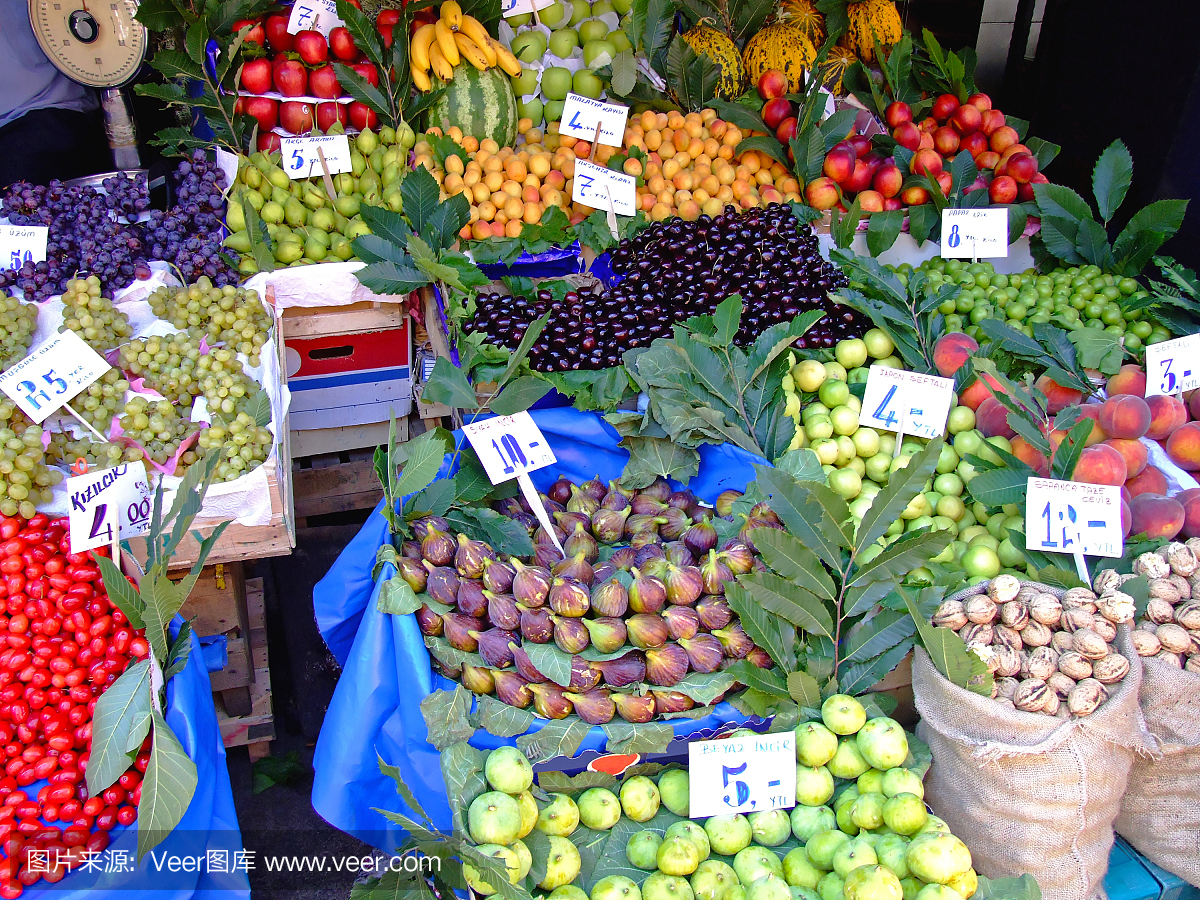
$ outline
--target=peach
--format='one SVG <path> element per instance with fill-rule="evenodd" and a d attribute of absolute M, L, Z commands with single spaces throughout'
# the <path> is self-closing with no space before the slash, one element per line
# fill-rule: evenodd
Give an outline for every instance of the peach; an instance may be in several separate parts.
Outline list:
<path fill-rule="evenodd" d="M 1063 409 L 1080 402 L 1082 398 L 1082 392 L 1061 386 L 1055 382 L 1047 375 L 1043 375 L 1035 382 L 1035 388 L 1043 393 L 1048 403 L 1048 412 L 1052 415 L 1056 414 Z"/>
<path fill-rule="evenodd" d="M 1162 440 L 1170 436 L 1173 431 L 1188 421 L 1188 408 L 1173 396 L 1167 395 L 1156 395 L 1146 398 L 1146 402 L 1151 412 L 1151 424 L 1145 436 L 1154 440 Z"/>
<path fill-rule="evenodd" d="M 1188 400 L 1188 410 L 1192 419 L 1200 419 L 1200 389 L 1192 392 Z"/>
<path fill-rule="evenodd" d="M 960 133 L 948 125 L 940 127 L 933 132 L 934 147 L 941 156 L 951 156 L 959 149 L 960 141 Z"/>
<path fill-rule="evenodd" d="M 875 173 L 873 179 L 873 188 L 886 199 L 896 197 L 903 187 L 904 177 L 898 166 L 892 163 L 881 165 Z"/>
<path fill-rule="evenodd" d="M 1080 411 L 1080 420 L 1085 417 L 1093 420 L 1093 428 L 1091 433 L 1085 442 L 1085 446 L 1093 446 L 1100 443 L 1105 440 L 1106 436 L 1098 420 L 1101 404 L 1097 403 L 1081 404 Z"/>
<path fill-rule="evenodd" d="M 1127 469 L 1124 457 L 1115 449 L 1105 443 L 1085 448 L 1080 456 L 1072 479 L 1077 482 L 1103 485 L 1122 486 L 1127 479 Z"/>
<path fill-rule="evenodd" d="M 1131 513 L 1131 534 L 1145 534 L 1152 539 L 1159 538 L 1172 539 L 1180 532 L 1185 522 L 1186 514 L 1184 506 L 1178 500 L 1159 495 L 1147 493 L 1133 498 L 1129 505 Z"/>
<path fill-rule="evenodd" d="M 1134 440 L 1111 438 L 1103 443 L 1118 451 L 1125 460 L 1128 478 L 1134 478 L 1144 470 L 1148 461 L 1148 450 L 1140 441 Z"/>
<path fill-rule="evenodd" d="M 1127 504 L 1131 501 L 1133 496 L 1128 487 L 1129 482 L 1128 482 L 1120 488 L 1120 495 L 1123 502 Z"/>
<path fill-rule="evenodd" d="M 1010 204 L 1017 200 L 1018 188 L 1017 183 L 1010 177 L 1001 175 L 993 179 L 988 188 L 989 198 L 993 204 L 999 205 Z"/>
<path fill-rule="evenodd" d="M 1200 488 L 1183 490 L 1173 498 L 1183 506 L 1185 515 L 1182 532 L 1185 537 L 1200 537 Z"/>
<path fill-rule="evenodd" d="M 1107 393 L 1109 397 L 1119 394 L 1131 394 L 1140 397 L 1144 397 L 1146 386 L 1146 376 L 1141 367 L 1133 364 L 1127 364 L 1122 366 L 1117 373 L 1109 377 L 1106 386 Z"/>
<path fill-rule="evenodd" d="M 871 190 L 865 190 L 858 194 L 857 198 L 860 204 L 860 208 L 863 213 L 879 212 L 883 210 L 883 202 L 884 198 L 877 191 Z"/>
<path fill-rule="evenodd" d="M 976 411 L 977 427 L 987 437 L 1001 436 L 1012 439 L 1016 433 L 1010 426 L 1007 419 L 1008 409 L 993 396 L 982 401 Z"/>
<path fill-rule="evenodd" d="M 992 150 L 1002 154 L 1010 147 L 1018 143 L 1019 139 L 1017 132 L 1010 126 L 1005 125 L 998 128 L 991 133 L 989 142 Z"/>
<path fill-rule="evenodd" d="M 978 131 L 982 123 L 982 110 L 969 103 L 958 108 L 950 118 L 950 123 L 960 135 L 967 135 Z"/>
<path fill-rule="evenodd" d="M 912 122 L 912 113 L 911 108 L 907 103 L 896 101 L 889 104 L 885 111 L 885 120 L 890 128 L 895 128 L 903 124 Z"/>
<path fill-rule="evenodd" d="M 987 169 L 994 169 L 999 162 L 1000 158 L 999 154 L 993 151 L 987 150 L 979 154 L 975 159 L 976 164 L 978 169 L 982 170 Z"/>
<path fill-rule="evenodd" d="M 998 129 L 1005 126 L 1006 119 L 1003 113 L 998 110 L 991 109 L 983 111 L 981 118 L 981 123 L 980 130 L 986 135 L 990 136 Z"/>
<path fill-rule="evenodd" d="M 963 333 L 951 332 L 940 337 L 937 341 L 934 348 L 933 359 L 939 374 L 944 377 L 949 377 L 959 370 L 979 347 L 975 339 Z"/>
<path fill-rule="evenodd" d="M 984 400 L 990 397 L 996 392 L 1003 392 L 1003 389 L 998 381 L 985 373 L 980 373 L 975 380 L 960 393 L 959 404 L 967 406 L 976 411 Z"/>
<path fill-rule="evenodd" d="M 1125 485 L 1131 495 L 1136 496 L 1143 493 L 1152 493 L 1165 495 L 1168 489 L 1168 484 L 1165 476 L 1160 469 L 1152 465 L 1146 465 L 1138 474 L 1130 477 Z"/>
<path fill-rule="evenodd" d="M 894 128 L 893 132 L 893 136 L 897 143 L 909 150 L 916 151 L 920 145 L 922 134 L 916 126 L 911 121 L 902 123 Z"/>
<path fill-rule="evenodd" d="M 960 149 L 970 153 L 973 158 L 976 158 L 983 153 L 988 151 L 988 138 L 981 132 L 975 131 L 963 137 L 960 145 Z"/>
<path fill-rule="evenodd" d="M 931 115 L 939 122 L 946 122 L 957 111 L 960 105 L 957 96 L 948 93 L 940 96 L 936 99 L 931 110 Z"/>
<path fill-rule="evenodd" d="M 1150 427 L 1151 419 L 1150 409 L 1144 399 L 1135 395 L 1124 394 L 1106 399 L 1101 407 L 1098 420 L 1102 428 L 1109 437 L 1135 440 L 1145 434 Z"/>
<path fill-rule="evenodd" d="M 942 171 L 943 165 L 942 157 L 934 150 L 919 150 L 914 154 L 911 164 L 911 172 L 916 175 L 929 174 L 932 178 Z"/>
<path fill-rule="evenodd" d="M 1043 453 L 1019 435 L 1011 439 L 1012 454 L 1038 473 L 1039 477 L 1048 477 L 1048 461 Z"/>
<path fill-rule="evenodd" d="M 917 206 L 925 204 L 929 201 L 929 193 L 925 188 L 915 185 L 902 189 L 900 196 L 900 200 L 903 205 L 912 206 Z"/>
<path fill-rule="evenodd" d="M 1184 469 L 1190 471 L 1200 470 L 1200 422 L 1189 422 L 1176 429 L 1167 440 L 1165 447 L 1167 454 L 1174 463 Z"/>
<path fill-rule="evenodd" d="M 1132 524 L 1132 513 L 1129 505 L 1129 501 L 1122 499 L 1121 504 L 1121 522 L 1123 537 L 1126 538 L 1130 535 Z"/>

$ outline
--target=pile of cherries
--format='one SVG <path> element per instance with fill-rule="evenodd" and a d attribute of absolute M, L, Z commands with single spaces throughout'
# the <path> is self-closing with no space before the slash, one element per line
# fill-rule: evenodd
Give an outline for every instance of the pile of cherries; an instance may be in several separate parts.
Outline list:
<path fill-rule="evenodd" d="M 0 781 L 0 898 L 14 898 L 41 879 L 54 884 L 108 846 L 109 832 L 118 825 L 131 825 L 136 819 L 143 775 L 149 761 L 149 737 L 119 781 L 97 796 L 89 796 L 85 781 L 91 743 L 93 711 L 98 697 L 135 661 L 151 652 L 143 630 L 133 629 L 124 615 L 109 602 L 93 554 L 108 555 L 104 550 L 71 553 L 67 520 L 38 514 L 29 519 L 0 516 L 0 725 L 3 771 Z"/>

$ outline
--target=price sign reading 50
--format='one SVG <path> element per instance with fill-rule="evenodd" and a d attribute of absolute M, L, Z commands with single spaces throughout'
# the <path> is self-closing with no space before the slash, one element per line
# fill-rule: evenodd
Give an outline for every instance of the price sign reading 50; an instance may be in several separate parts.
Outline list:
<path fill-rule="evenodd" d="M 1197 355 L 1200 351 L 1200 334 L 1146 345 L 1146 361 L 1147 377 L 1146 396 L 1164 395 L 1193 390 L 1200 386 L 1200 359 Z"/>
<path fill-rule="evenodd" d="M 796 804 L 796 781 L 795 736 L 792 731 L 775 734 L 751 735 L 721 740 L 692 742 L 689 746 L 689 814 L 693 819 L 722 814 L 744 813 L 790 808 Z"/>
<path fill-rule="evenodd" d="M 556 458 L 548 443 L 527 411 L 510 416 L 500 416 L 464 426 L 464 432 L 480 459 L 490 480 L 497 484 L 553 464 Z"/>

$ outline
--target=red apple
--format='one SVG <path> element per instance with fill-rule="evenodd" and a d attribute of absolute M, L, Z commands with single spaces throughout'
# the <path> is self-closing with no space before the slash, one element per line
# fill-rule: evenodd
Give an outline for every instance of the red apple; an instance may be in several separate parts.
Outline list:
<path fill-rule="evenodd" d="M 948 157 L 957 152 L 960 142 L 959 134 L 951 127 L 947 125 L 938 128 L 932 135 L 934 147 L 942 156 Z"/>
<path fill-rule="evenodd" d="M 929 200 L 929 192 L 923 187 L 913 185 L 904 189 L 900 195 L 900 200 L 903 205 L 908 206 L 916 206 L 926 204 Z"/>
<path fill-rule="evenodd" d="M 960 149 L 970 153 L 972 157 L 977 160 L 979 156 L 988 150 L 988 139 L 981 131 L 976 131 L 964 136 L 961 140 L 960 145 Z"/>
<path fill-rule="evenodd" d="M 823 211 L 832 208 L 838 204 L 839 200 L 837 187 L 833 180 L 827 177 L 818 177 L 806 185 L 804 193 L 807 203 L 815 209 Z"/>
<path fill-rule="evenodd" d="M 364 78 L 372 85 L 378 87 L 379 85 L 379 77 L 378 72 L 375 66 L 368 62 L 359 62 L 352 65 L 351 69 L 359 75 Z"/>
<path fill-rule="evenodd" d="M 973 106 L 982 113 L 993 108 L 992 100 L 987 94 L 981 93 L 976 93 L 969 96 L 966 103 Z"/>
<path fill-rule="evenodd" d="M 767 101 L 762 108 L 762 117 L 769 130 L 776 130 L 783 120 L 793 115 L 792 103 L 784 97 L 777 97 Z M 764 73 L 764 78 L 771 73 Z"/>
<path fill-rule="evenodd" d="M 761 74 L 756 85 L 760 97 L 765 101 L 769 101 L 785 97 L 789 88 L 789 79 L 783 72 L 777 69 L 768 69 Z"/>
<path fill-rule="evenodd" d="M 906 103 L 899 101 L 894 101 L 886 107 L 884 115 L 885 121 L 889 128 L 894 129 L 905 123 L 912 122 L 912 112 L 910 106 Z"/>
<path fill-rule="evenodd" d="M 864 190 L 858 194 L 857 199 L 860 204 L 860 209 L 865 213 L 879 212 L 883 211 L 884 198 L 877 191 L 871 190 Z"/>
<path fill-rule="evenodd" d="M 853 147 L 858 158 L 862 159 L 870 153 L 872 146 L 870 138 L 863 135 L 859 135 L 855 134 L 850 136 L 847 140 Z"/>
<path fill-rule="evenodd" d="M 273 77 L 276 89 L 285 96 L 293 97 L 305 95 L 307 88 L 307 72 L 301 63 L 295 60 L 283 58 L 282 61 L 277 59 L 273 67 L 274 69 Z"/>
<path fill-rule="evenodd" d="M 1019 184 L 1029 183 L 1038 170 L 1036 158 L 1027 153 L 1020 152 L 1010 156 L 1007 166 L 1007 173 Z"/>
<path fill-rule="evenodd" d="M 373 129 L 378 126 L 378 117 L 374 110 L 356 101 L 349 104 L 348 116 L 351 126 L 359 130 Z"/>
<path fill-rule="evenodd" d="M 910 122 L 906 122 L 896 126 L 893 132 L 893 137 L 897 142 L 900 145 L 911 151 L 916 151 L 919 147 L 921 140 L 921 133 L 915 125 Z"/>
<path fill-rule="evenodd" d="M 259 131 L 268 131 L 278 123 L 279 102 L 273 98 L 263 97 L 245 97 L 244 102 L 244 112 L 258 120 Z"/>
<path fill-rule="evenodd" d="M 781 121 L 776 129 L 776 136 L 778 140 L 786 146 L 795 137 L 798 125 L 797 119 L 793 116 L 789 116 Z"/>
<path fill-rule="evenodd" d="M 316 113 L 316 121 L 318 129 L 323 132 L 327 132 L 335 123 L 340 122 L 344 127 L 348 120 L 348 112 L 345 104 L 329 102 L 317 104 Z"/>
<path fill-rule="evenodd" d="M 376 27 L 383 39 L 384 44 L 386 48 L 390 49 L 394 39 L 394 27 L 400 22 L 400 14 L 398 10 L 392 9 L 385 9 L 380 11 L 376 21 Z"/>
<path fill-rule="evenodd" d="M 994 169 L 1000 160 L 1000 155 L 993 151 L 988 150 L 978 155 L 975 159 L 976 165 L 978 169 Z"/>
<path fill-rule="evenodd" d="M 856 157 L 852 149 L 840 143 L 834 146 L 826 156 L 823 166 L 823 173 L 840 184 L 847 180 L 854 172 Z"/>
<path fill-rule="evenodd" d="M 903 204 L 898 198 L 885 198 L 883 202 L 883 211 L 893 211 L 903 209 Z"/>
<path fill-rule="evenodd" d="M 262 47 L 266 39 L 266 33 L 262 22 L 256 19 L 242 19 L 235 22 L 232 28 L 232 33 L 236 36 L 244 27 L 250 29 L 243 38 L 243 45 L 253 45 L 258 47 Z"/>
<path fill-rule="evenodd" d="M 898 195 L 902 189 L 904 179 L 901 170 L 893 163 L 888 163 L 881 166 L 874 176 L 872 186 L 883 198 L 889 199 Z"/>
<path fill-rule="evenodd" d="M 943 94 L 937 98 L 931 110 L 931 115 L 940 123 L 945 123 L 960 106 L 958 98 L 954 95 L 950 94 Z"/>
<path fill-rule="evenodd" d="M 330 31 L 328 38 L 329 48 L 338 59 L 347 62 L 353 62 L 358 56 L 358 50 L 348 29 L 342 25 Z"/>
<path fill-rule="evenodd" d="M 288 52 L 294 49 L 294 36 L 287 31 L 289 16 L 282 14 L 274 14 L 267 17 L 264 26 L 267 40 L 273 50 L 279 53 Z"/>
<path fill-rule="evenodd" d="M 943 171 L 943 159 L 935 150 L 918 150 L 913 156 L 910 168 L 913 173 L 919 175 L 928 174 L 932 177 Z"/>
<path fill-rule="evenodd" d="M 281 150 L 281 139 L 280 135 L 274 132 L 269 131 L 267 132 L 260 132 L 257 137 L 256 146 L 257 150 L 264 153 L 271 153 Z"/>
<path fill-rule="evenodd" d="M 990 201 L 994 204 L 1009 204 L 1015 202 L 1017 195 L 1017 184 L 1010 176 L 997 176 L 991 182 L 988 189 Z"/>
<path fill-rule="evenodd" d="M 258 58 L 246 62 L 242 68 L 240 82 L 242 88 L 252 93 L 261 94 L 271 90 L 272 84 L 272 65 L 270 61 L 264 58 Z"/>
<path fill-rule="evenodd" d="M 982 123 L 982 113 L 975 107 L 969 103 L 958 108 L 951 117 L 950 123 L 960 135 L 967 135 L 977 131 Z"/>
<path fill-rule="evenodd" d="M 307 134 L 312 130 L 314 122 L 314 110 L 312 104 L 302 101 L 288 101 L 281 104 L 279 112 L 280 125 L 287 131 L 294 135 Z"/>
<path fill-rule="evenodd" d="M 992 109 L 982 112 L 980 130 L 986 135 L 990 137 L 996 130 L 1004 126 L 1006 120 L 1004 114 L 998 110 Z"/>
<path fill-rule="evenodd" d="M 305 63 L 315 66 L 327 62 L 329 47 L 324 36 L 317 30 L 309 29 L 298 32 L 295 36 L 295 49 Z"/>
<path fill-rule="evenodd" d="M 309 75 L 309 89 L 314 97 L 326 99 L 334 99 L 340 97 L 342 92 L 332 65 L 326 65 L 312 71 Z"/>
<path fill-rule="evenodd" d="M 935 179 L 940 188 L 943 195 L 948 196 L 952 189 L 953 185 L 952 176 L 950 172 L 944 170 L 937 174 Z"/>
<path fill-rule="evenodd" d="M 851 193 L 857 193 L 869 189 L 872 182 L 872 173 L 869 165 L 863 160 L 859 159 L 855 161 L 852 174 L 841 183 L 844 190 Z"/>

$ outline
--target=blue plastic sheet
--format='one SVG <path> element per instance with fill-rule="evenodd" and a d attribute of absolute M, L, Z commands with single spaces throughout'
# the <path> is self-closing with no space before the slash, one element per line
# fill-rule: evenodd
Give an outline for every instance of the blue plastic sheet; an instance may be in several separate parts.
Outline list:
<path fill-rule="evenodd" d="M 176 829 L 134 868 L 137 852 L 137 826 L 118 826 L 110 832 L 111 842 L 97 862 L 115 871 L 92 872 L 78 869 L 53 886 L 41 881 L 22 896 L 39 900 L 124 900 L 129 897 L 153 897 L 157 900 L 186 900 L 191 897 L 212 900 L 235 900 L 250 897 L 246 871 L 224 873 L 206 871 L 210 855 L 217 860 L 223 850 L 232 869 L 235 852 L 243 849 L 221 737 L 200 642 L 193 633 L 191 654 L 186 667 L 167 684 L 166 720 L 198 769 L 198 786 L 189 807 Z M 169 859 L 205 860 L 197 872 L 169 871 Z M 172 630 L 176 632 L 183 619 L 176 618 Z M 35 793 L 42 782 L 26 789 Z"/>
<path fill-rule="evenodd" d="M 318 627 L 343 671 L 325 717 L 314 756 L 313 807 L 332 825 L 382 849 L 391 851 L 402 838 L 402 832 L 372 808 L 406 811 L 390 779 L 380 774 L 376 755 L 396 767 L 424 810 L 439 827 L 448 830 L 452 822 L 436 749 L 427 742 L 427 730 L 418 703 L 433 690 L 454 687 L 453 683 L 434 674 L 415 617 L 384 614 L 375 609 L 379 587 L 395 570 L 386 564 L 377 582 L 371 578 L 377 548 L 389 539 L 386 522 L 377 508 L 359 533 L 313 590 Z M 566 408 L 532 412 L 559 462 L 530 475 L 539 490 L 545 491 L 560 474 L 578 483 L 597 475 L 604 481 L 620 477 L 629 456 L 615 430 L 595 414 Z M 753 464 L 763 460 L 729 444 L 701 447 L 699 473 L 687 486 L 699 497 L 711 503 L 725 489 L 743 489 L 754 477 Z M 719 704 L 705 719 L 677 719 L 674 724 L 677 737 L 746 719 L 728 704 Z M 485 750 L 516 741 L 476 732 L 470 743 Z M 601 750 L 606 736 L 594 727 L 581 746 L 583 750 Z M 539 719 L 532 731 L 546 723 Z M 448 471 L 448 458 L 440 475 Z"/>
<path fill-rule="evenodd" d="M 497 280 L 503 277 L 523 277 L 536 278 L 555 277 L 581 273 L 583 269 L 580 244 L 576 241 L 566 248 L 552 247 L 545 251 L 537 254 L 523 253 L 511 263 L 484 264 L 479 266 L 483 273 L 493 280 Z"/>

